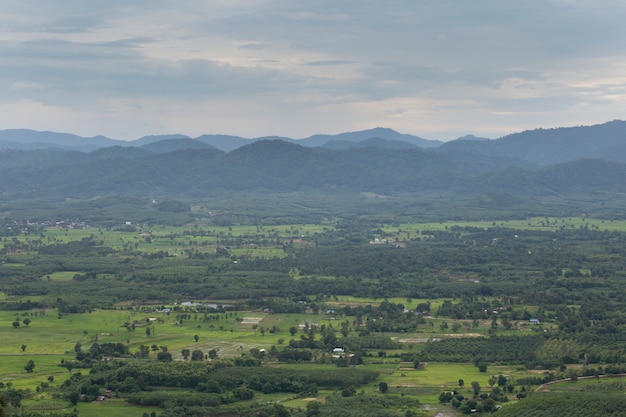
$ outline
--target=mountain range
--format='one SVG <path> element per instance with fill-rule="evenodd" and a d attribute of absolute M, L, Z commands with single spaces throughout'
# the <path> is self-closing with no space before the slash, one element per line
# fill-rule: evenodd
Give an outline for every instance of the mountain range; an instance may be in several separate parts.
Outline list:
<path fill-rule="evenodd" d="M 533 130 L 508 135 L 494 140 L 466 136 L 450 142 L 431 141 L 382 128 L 336 135 L 317 135 L 298 140 L 270 137 L 251 139 L 220 135 L 206 135 L 195 138 L 178 135 L 149 136 L 130 142 L 116 141 L 101 136 L 87 138 L 66 134 L 20 130 L 0 130 L 0 201 L 10 202 L 16 199 L 35 199 L 43 201 L 66 201 L 70 199 L 91 199 L 117 195 L 201 201 L 225 196 L 303 193 L 323 193 L 330 195 L 373 193 L 377 195 L 412 195 L 423 200 L 430 196 L 441 196 L 493 206 L 528 205 L 530 201 L 548 201 L 565 206 L 586 203 L 611 207 L 618 211 L 626 197 L 626 121 L 613 121 L 601 125 Z"/>
<path fill-rule="evenodd" d="M 0 130 L 0 149 L 12 149 L 27 150 L 53 148 L 66 150 L 91 151 L 102 148 L 114 146 L 131 147 L 141 147 L 164 141 L 170 141 L 170 146 L 180 149 L 192 149 L 202 147 L 206 145 L 228 152 L 245 145 L 264 140 L 280 140 L 310 147 L 319 147 L 334 142 L 358 143 L 365 140 L 380 139 L 378 140 L 401 142 L 410 146 L 428 148 L 440 146 L 443 142 L 434 140 L 429 140 L 407 134 L 402 134 L 388 128 L 375 128 L 357 132 L 350 132 L 333 135 L 314 135 L 307 138 L 297 139 L 275 136 L 271 136 L 248 139 L 237 136 L 213 134 L 204 135 L 194 138 L 180 134 L 147 136 L 131 141 L 126 141 L 111 139 L 103 136 L 83 137 L 66 133 L 44 132 L 25 129 L 18 129 Z"/>
<path fill-rule="evenodd" d="M 530 130 L 512 134 L 493 140 L 468 135 L 448 142 L 426 139 L 412 135 L 399 133 L 391 129 L 379 128 L 333 135 L 315 135 L 301 139 L 273 136 L 248 139 L 237 136 L 209 134 L 193 138 L 181 134 L 147 136 L 131 141 L 114 140 L 103 136 L 83 137 L 66 133 L 44 132 L 22 129 L 0 130 L 0 149 L 16 150 L 54 149 L 87 152 L 114 146 L 144 148 L 154 153 L 162 153 L 176 150 L 213 148 L 228 152 L 259 141 L 279 140 L 307 147 L 319 147 L 336 150 L 360 147 L 371 147 L 391 149 L 404 149 L 417 148 L 461 152 L 521 161 L 542 166 L 585 158 L 594 158 L 626 163 L 626 122 L 617 120 L 599 125 Z"/>

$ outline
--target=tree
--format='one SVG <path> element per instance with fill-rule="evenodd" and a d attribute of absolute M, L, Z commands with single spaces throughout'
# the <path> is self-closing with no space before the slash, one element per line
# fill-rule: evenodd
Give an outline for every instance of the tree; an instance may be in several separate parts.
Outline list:
<path fill-rule="evenodd" d="M 33 360 L 29 360 L 25 366 L 24 365 L 24 369 L 29 373 L 32 373 L 35 367 L 35 363 Z"/>
<path fill-rule="evenodd" d="M 453 396 L 452 392 L 448 391 L 443 391 L 439 396 L 438 398 L 441 403 L 446 403 L 450 402 L 453 398 Z"/>
<path fill-rule="evenodd" d="M 9 403 L 15 408 L 19 408 L 21 405 L 21 401 L 23 397 L 23 393 L 22 390 L 10 389 L 7 392 Z"/>
<path fill-rule="evenodd" d="M 22 344 L 21 347 L 21 351 L 24 352 L 26 350 L 27 346 L 28 345 Z"/>
<path fill-rule="evenodd" d="M 12 324 L 14 328 L 18 328 L 20 325 L 20 324 L 19 320 L 15 320 Z"/>
<path fill-rule="evenodd" d="M 308 417 L 312 417 L 317 416 L 320 414 L 321 410 L 321 403 L 316 401 L 312 401 L 307 404 L 306 409 L 306 416 Z"/>
<path fill-rule="evenodd" d="M 491 412 L 496 409 L 495 408 L 496 403 L 494 399 L 490 398 L 488 398 L 482 401 L 483 409 L 486 412 Z"/>
<path fill-rule="evenodd" d="M 146 327 L 145 333 L 147 334 L 145 335 L 149 337 L 151 335 L 151 331 L 150 327 Z"/>
<path fill-rule="evenodd" d="M 260 360 L 264 359 L 265 355 L 265 350 L 261 351 L 261 350 L 257 348 L 254 348 L 250 349 L 250 355 L 257 359 L 261 359 Z"/>
<path fill-rule="evenodd" d="M 190 350 L 186 348 L 183 348 L 181 351 L 181 353 L 184 359 L 187 360 L 190 354 Z"/>
<path fill-rule="evenodd" d="M 507 378 L 503 374 L 499 374 L 497 378 L 497 382 L 498 386 L 503 387 L 505 387 L 507 384 Z"/>
<path fill-rule="evenodd" d="M 28 318 L 24 318 L 26 319 L 23 319 L 23 323 L 25 326 L 29 326 L 29 325 L 31 322 L 32 321 Z"/>
<path fill-rule="evenodd" d="M 289 328 L 289 333 L 290 331 L 291 336 L 293 336 L 297 333 L 298 329 L 294 326 L 293 326 Z"/>
<path fill-rule="evenodd" d="M 172 356 L 170 352 L 164 351 L 162 351 L 157 354 L 157 360 L 164 362 L 171 362 L 172 360 Z"/>
<path fill-rule="evenodd" d="M 79 402 L 80 398 L 80 393 L 77 391 L 73 391 L 68 395 L 68 399 L 72 405 L 76 405 Z"/>
<path fill-rule="evenodd" d="M 347 388 L 343 389 L 341 393 L 342 397 L 349 397 L 354 395 L 355 393 L 356 395 L 356 389 L 354 386 L 350 386 Z"/>
<path fill-rule="evenodd" d="M 379 385 L 379 391 L 384 394 L 385 393 L 388 391 L 388 384 L 384 382 L 380 382 Z"/>
<path fill-rule="evenodd" d="M 217 349 L 212 349 L 208 351 L 208 355 L 211 360 L 217 359 L 218 358 Z"/>
<path fill-rule="evenodd" d="M 143 345 L 143 344 L 139 347 L 140 349 L 138 353 L 138 356 L 142 358 L 146 358 L 149 357 L 150 349 L 147 345 Z"/>
<path fill-rule="evenodd" d="M 194 339 L 196 343 L 199 341 L 199 337 L 196 333 L 196 335 L 194 335 Z"/>
<path fill-rule="evenodd" d="M 460 388 L 464 387 L 464 381 L 463 379 L 459 379 L 458 382 L 459 387 L 462 387 Z"/>
<path fill-rule="evenodd" d="M 480 392 L 480 384 L 476 381 L 472 381 L 471 384 L 474 394 L 474 396 L 478 396 Z"/>
<path fill-rule="evenodd" d="M 204 357 L 204 355 L 201 350 L 194 350 L 191 354 L 191 360 L 194 361 L 202 361 Z"/>

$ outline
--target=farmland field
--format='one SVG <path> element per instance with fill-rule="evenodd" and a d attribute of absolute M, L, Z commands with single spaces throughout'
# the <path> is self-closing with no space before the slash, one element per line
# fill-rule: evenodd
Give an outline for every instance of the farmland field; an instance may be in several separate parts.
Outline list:
<path fill-rule="evenodd" d="M 499 221 L 347 225 L 332 220 L 322 224 L 216 226 L 202 221 L 184 226 L 122 224 L 107 228 L 72 228 L 46 227 L 1 238 L 0 293 L 0 390 L 27 412 L 78 412 L 80 416 L 111 415 L 175 415 L 183 407 L 205 407 L 216 415 L 265 413 L 278 416 L 285 411 L 299 416 L 318 407 L 329 416 L 345 407 L 387 408 L 392 415 L 433 416 L 442 410 L 450 413 L 465 412 L 469 406 L 494 407 L 490 400 L 511 410 L 519 398 L 531 397 L 540 384 L 575 376 L 581 379 L 547 386 L 552 393 L 577 391 L 598 382 L 584 377 L 624 373 L 626 343 L 621 339 L 623 325 L 622 285 L 626 222 L 572 217 Z M 94 400 L 108 392 L 106 400 Z"/>

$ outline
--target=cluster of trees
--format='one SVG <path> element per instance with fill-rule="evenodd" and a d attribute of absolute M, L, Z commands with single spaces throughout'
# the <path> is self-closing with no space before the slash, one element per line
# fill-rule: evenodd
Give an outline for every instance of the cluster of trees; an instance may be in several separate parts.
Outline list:
<path fill-rule="evenodd" d="M 180 406 L 197 407 L 218 407 L 222 405 L 250 399 L 259 394 L 267 394 L 275 392 L 286 392 L 309 396 L 317 394 L 318 387 L 326 389 L 344 389 L 369 383 L 378 377 L 378 372 L 362 369 L 320 368 L 304 369 L 293 369 L 266 367 L 261 367 L 259 361 L 248 356 L 231 359 L 218 359 L 201 365 L 187 362 L 126 361 L 122 360 L 94 363 L 88 375 L 75 373 L 63 383 L 63 389 L 69 401 L 89 400 L 108 391 L 118 393 L 126 393 L 129 402 L 140 405 L 158 406 L 170 409 Z M 159 389 L 169 389 L 164 392 Z"/>
<path fill-rule="evenodd" d="M 624 415 L 624 411 L 626 406 L 626 399 L 621 391 L 612 391 L 604 387 L 605 392 L 589 391 L 576 392 L 576 395 L 565 393 L 536 394 L 528 397 L 518 403 L 505 407 L 498 411 L 498 415 L 502 417 L 542 417 L 546 416 L 563 417 L 582 417 L 587 416 L 602 417 L 619 416 Z"/>
<path fill-rule="evenodd" d="M 420 359 L 424 361 L 443 362 L 473 362 L 478 364 L 482 362 L 491 363 L 532 363 L 536 357 L 536 352 L 545 340 L 540 336 L 496 336 L 488 338 L 451 338 L 428 342 L 420 354 Z"/>
<path fill-rule="evenodd" d="M 405 417 L 418 416 L 420 412 L 419 408 L 420 402 L 416 399 L 395 395 L 388 394 L 376 396 L 364 395 L 360 392 L 355 395 L 346 396 L 340 395 L 335 395 L 327 397 L 325 402 L 321 403 L 316 401 L 308 403 L 305 412 L 306 417 L 329 417 L 336 416 L 359 417 L 364 415 L 378 417 Z"/>

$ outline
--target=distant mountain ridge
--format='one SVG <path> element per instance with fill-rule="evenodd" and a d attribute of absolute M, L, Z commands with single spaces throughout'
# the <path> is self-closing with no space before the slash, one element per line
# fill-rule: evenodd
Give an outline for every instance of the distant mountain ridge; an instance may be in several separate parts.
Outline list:
<path fill-rule="evenodd" d="M 24 198 L 61 202 L 67 199 L 87 199 L 118 195 L 193 200 L 232 196 L 236 194 L 259 195 L 320 192 L 331 195 L 358 194 L 434 196 L 484 204 L 527 204 L 538 199 L 548 199 L 565 207 L 575 206 L 579 201 L 605 201 L 619 207 L 626 194 L 626 122 L 614 121 L 597 126 L 533 130 L 510 135 L 496 140 L 482 140 L 471 137 L 427 147 L 419 145 L 422 139 L 400 134 L 389 129 L 379 129 L 335 135 L 319 135 L 299 140 L 275 137 L 251 139 L 222 135 L 206 135 L 195 139 L 180 135 L 150 136 L 133 142 L 113 141 L 104 137 L 82 138 L 74 135 L 20 130 L 0 132 L 0 139 L 10 143 L 19 139 L 26 149 L 0 149 L 0 202 Z M 44 148 L 29 148 L 44 143 Z"/>
<path fill-rule="evenodd" d="M 626 162 L 626 122 L 616 120 L 598 125 L 562 128 L 530 130 L 505 136 L 496 140 L 478 141 L 457 140 L 445 143 L 438 149 L 443 150 L 464 151 L 469 153 L 492 157 L 507 158 L 513 158 L 544 166 L 589 158 L 601 159 L 618 162 Z"/>
<path fill-rule="evenodd" d="M 108 147 L 88 153 L 53 149 L 29 151 L 9 150 L 0 151 L 0 196 L 6 198 L 13 196 L 28 196 L 40 198 L 92 198 L 104 195 L 140 195 L 192 199 L 236 193 L 284 193 L 316 191 L 335 193 L 352 193 L 372 192 L 383 194 L 406 193 L 436 193 L 460 197 L 492 192 L 508 192 L 523 196 L 561 196 L 570 193 L 626 193 L 626 163 L 611 162 L 594 159 L 584 159 L 543 167 L 520 160 L 490 156 L 462 151 L 418 148 L 396 149 L 373 147 L 357 147 L 334 150 L 321 147 L 308 147 L 281 140 L 264 140 L 253 142 L 227 153 L 212 147 L 189 149 L 167 149 L 171 142 L 167 140 L 139 147 Z"/>
<path fill-rule="evenodd" d="M 463 153 L 518 161 L 522 163 L 544 166 L 587 158 L 602 159 L 617 162 L 626 162 L 626 121 L 615 120 L 600 125 L 528 130 L 491 140 L 470 135 L 463 136 L 448 142 L 424 139 L 413 135 L 403 134 L 387 128 L 377 128 L 354 132 L 347 132 L 334 135 L 320 134 L 301 139 L 273 136 L 248 139 L 233 135 L 208 134 L 194 138 L 179 134 L 145 136 L 133 141 L 116 140 L 100 136 L 86 138 L 66 133 L 42 132 L 25 129 L 0 130 L 0 149 L 26 150 L 45 149 L 71 150 L 85 152 L 114 146 L 125 147 L 141 147 L 151 152 L 160 153 L 176 150 L 213 148 L 228 152 L 259 141 L 279 140 L 307 147 L 322 147 L 334 150 L 369 147 L 391 149 L 408 149 L 416 147 L 444 152 Z"/>
<path fill-rule="evenodd" d="M 166 140 L 170 141 L 169 148 L 188 149 L 198 148 L 192 141 L 201 142 L 223 151 L 229 152 L 242 146 L 264 140 L 281 140 L 309 147 L 324 146 L 327 142 L 337 141 L 355 143 L 373 139 L 394 142 L 401 142 L 424 148 L 432 148 L 442 145 L 441 141 L 424 139 L 411 135 L 399 133 L 391 129 L 383 128 L 377 128 L 356 132 L 350 132 L 333 135 L 315 135 L 301 139 L 295 139 L 284 137 L 270 136 L 248 139 L 233 135 L 207 134 L 194 138 L 179 134 L 146 136 L 132 141 L 126 141 L 111 139 L 103 136 L 89 137 L 83 137 L 66 133 L 44 132 L 25 129 L 0 130 L 0 149 L 14 149 L 25 150 L 55 148 L 88 152 L 100 148 L 113 146 L 134 147 L 146 146 Z M 384 141 L 378 145 L 384 146 Z"/>

